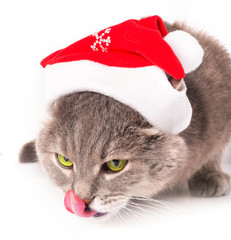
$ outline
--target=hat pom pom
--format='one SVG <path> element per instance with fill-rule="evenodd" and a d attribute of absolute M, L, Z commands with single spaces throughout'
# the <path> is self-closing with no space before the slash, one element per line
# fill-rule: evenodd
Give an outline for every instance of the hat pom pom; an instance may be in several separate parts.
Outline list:
<path fill-rule="evenodd" d="M 204 52 L 200 44 L 199 43 L 193 36 L 186 32 L 179 30 L 177 31 L 171 32 L 167 34 L 164 38 L 165 41 L 169 44 L 173 51 L 180 61 L 184 69 L 185 73 L 188 73 L 196 69 L 201 63 L 203 58 Z"/>

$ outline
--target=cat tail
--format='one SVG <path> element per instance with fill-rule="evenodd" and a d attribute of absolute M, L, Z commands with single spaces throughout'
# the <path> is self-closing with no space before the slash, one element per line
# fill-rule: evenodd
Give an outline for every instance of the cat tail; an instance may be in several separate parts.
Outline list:
<path fill-rule="evenodd" d="M 19 157 L 19 161 L 23 163 L 34 162 L 38 161 L 38 160 L 35 147 L 35 140 L 31 141 L 27 143 L 22 147 Z"/>

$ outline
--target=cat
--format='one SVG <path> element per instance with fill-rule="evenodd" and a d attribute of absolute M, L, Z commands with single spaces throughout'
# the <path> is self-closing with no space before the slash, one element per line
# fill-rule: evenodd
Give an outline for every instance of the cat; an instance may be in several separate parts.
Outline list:
<path fill-rule="evenodd" d="M 72 190 L 80 199 L 85 199 L 86 207 L 95 211 L 94 216 L 102 218 L 110 217 L 124 207 L 133 196 L 150 197 L 156 196 L 162 192 L 187 183 L 192 194 L 201 197 L 216 197 L 230 194 L 230 177 L 221 170 L 222 153 L 231 136 L 231 68 L 229 55 L 217 40 L 203 32 L 193 30 L 184 24 L 176 22 L 172 24 L 166 22 L 165 25 L 168 31 L 182 30 L 188 32 L 196 38 L 204 50 L 204 56 L 202 64 L 194 71 L 186 75 L 185 80 L 187 87 L 187 94 L 193 109 L 193 116 L 189 127 L 179 134 L 175 135 L 164 133 L 147 122 L 142 115 L 128 106 L 102 94 L 87 91 L 68 94 L 59 98 L 50 105 L 49 110 L 50 117 L 41 130 L 36 140 L 30 142 L 24 145 L 20 154 L 20 162 L 26 162 L 39 161 L 52 180 L 65 192 Z M 111 171 L 107 163 L 114 160 L 113 165 L 123 163 L 122 170 L 115 172 Z M 72 166 L 65 167 L 59 164 L 59 156 L 65 156 L 65 160 L 71 160 Z M 174 83 L 169 75 L 169 80 Z"/>

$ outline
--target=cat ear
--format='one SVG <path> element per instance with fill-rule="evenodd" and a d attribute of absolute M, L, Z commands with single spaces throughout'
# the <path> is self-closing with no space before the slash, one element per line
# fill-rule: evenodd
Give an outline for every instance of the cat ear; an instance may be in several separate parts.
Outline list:
<path fill-rule="evenodd" d="M 161 131 L 157 130 L 159 129 L 153 128 L 144 128 L 146 129 L 141 129 L 141 132 L 145 134 L 147 137 L 156 138 L 160 137 L 162 135 Z"/>
<path fill-rule="evenodd" d="M 167 76 L 169 81 L 174 89 L 175 89 L 180 92 L 183 88 L 184 86 L 183 87 L 184 83 L 183 85 L 183 79 L 179 80 L 176 80 L 172 77 L 168 75 L 169 76 Z"/>
<path fill-rule="evenodd" d="M 27 143 L 22 147 L 19 157 L 19 161 L 23 163 L 31 162 L 35 162 L 38 161 L 38 160 L 35 147 L 35 141 L 31 141 Z"/>

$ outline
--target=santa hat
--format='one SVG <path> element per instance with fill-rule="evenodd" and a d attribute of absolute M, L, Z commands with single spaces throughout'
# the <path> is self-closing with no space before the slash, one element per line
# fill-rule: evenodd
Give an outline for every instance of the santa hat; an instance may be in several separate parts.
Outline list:
<path fill-rule="evenodd" d="M 191 106 L 186 94 L 186 87 L 184 83 L 180 91 L 175 90 L 169 82 L 165 72 L 177 80 L 183 79 L 186 73 L 190 72 L 196 69 L 202 61 L 203 55 L 203 51 L 196 39 L 186 32 L 180 31 L 176 31 L 168 33 L 161 18 L 157 16 L 153 16 L 139 20 L 129 20 L 117 25 L 108 28 L 84 38 L 65 48 L 57 51 L 42 60 L 41 64 L 45 69 L 45 97 L 47 104 L 59 97 L 69 93 L 83 91 L 91 91 L 100 93 L 113 98 L 133 108 L 145 117 L 149 123 L 163 131 L 174 134 L 181 132 L 188 126 L 191 120 L 192 110 Z"/>

